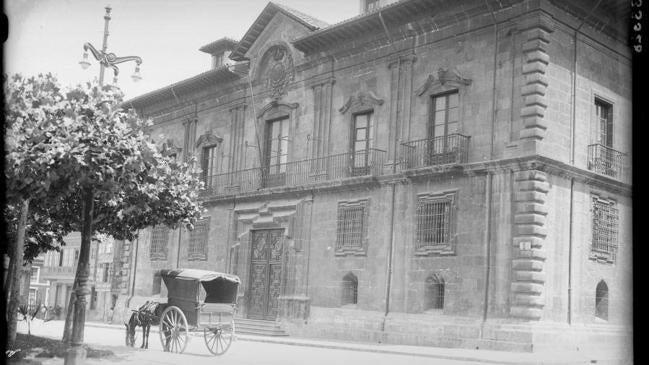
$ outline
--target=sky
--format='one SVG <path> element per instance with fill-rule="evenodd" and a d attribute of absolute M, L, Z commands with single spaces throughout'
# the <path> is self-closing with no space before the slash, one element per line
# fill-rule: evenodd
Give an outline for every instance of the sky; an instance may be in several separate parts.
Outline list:
<path fill-rule="evenodd" d="M 141 68 L 142 80 L 137 83 L 133 82 L 130 77 L 136 67 L 133 61 L 118 65 L 120 71 L 117 85 L 125 92 L 127 100 L 134 97 L 209 70 L 211 56 L 198 50 L 202 46 L 222 37 L 229 37 L 237 40 L 242 37 L 266 5 L 267 0 L 24 0 L 10 0 L 5 2 L 5 11 L 9 20 L 9 35 L 4 48 L 4 70 L 8 74 L 20 73 L 27 76 L 50 72 L 57 76 L 62 85 L 71 86 L 99 77 L 99 66 L 90 53 L 89 58 L 92 65 L 85 71 L 78 65 L 83 55 L 83 43 L 90 42 L 96 49 L 101 49 L 103 37 L 105 6 L 110 5 L 112 9 L 109 26 L 108 51 L 119 56 L 140 56 L 143 60 Z M 279 0 L 278 2 L 331 24 L 356 16 L 360 10 L 358 0 Z M 105 82 L 113 82 L 112 70 L 106 70 Z"/>

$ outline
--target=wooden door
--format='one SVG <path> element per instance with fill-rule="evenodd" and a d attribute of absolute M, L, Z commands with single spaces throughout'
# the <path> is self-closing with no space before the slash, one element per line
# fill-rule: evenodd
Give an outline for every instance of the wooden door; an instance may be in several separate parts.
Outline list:
<path fill-rule="evenodd" d="M 248 303 L 248 317 L 256 319 L 273 320 L 277 317 L 278 311 L 278 297 L 280 292 L 283 248 L 283 229 L 273 229 L 269 230 L 256 230 L 251 232 L 251 255 L 250 278 L 250 297 Z"/>

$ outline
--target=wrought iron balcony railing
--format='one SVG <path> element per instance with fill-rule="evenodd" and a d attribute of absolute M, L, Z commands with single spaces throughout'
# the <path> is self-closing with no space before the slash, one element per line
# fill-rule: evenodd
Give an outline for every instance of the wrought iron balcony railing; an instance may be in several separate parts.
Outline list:
<path fill-rule="evenodd" d="M 437 165 L 466 163 L 468 159 L 468 153 L 470 137 L 459 134 L 450 134 L 450 135 L 426 139 L 415 140 L 401 143 L 401 151 L 402 167 L 405 169 L 410 169 Z"/>
<path fill-rule="evenodd" d="M 605 175 L 620 180 L 624 179 L 624 171 L 626 154 L 623 153 L 601 144 L 592 144 L 588 146 L 588 169 L 597 173 Z"/>
<path fill-rule="evenodd" d="M 371 149 L 355 152 L 332 155 L 320 158 L 310 159 L 248 169 L 227 173 L 206 176 L 206 190 L 204 194 L 213 195 L 233 194 L 250 192 L 272 187 L 287 186 L 300 186 L 320 182 L 364 176 L 377 176 L 382 174 L 385 161 L 385 151 L 377 149 Z"/>

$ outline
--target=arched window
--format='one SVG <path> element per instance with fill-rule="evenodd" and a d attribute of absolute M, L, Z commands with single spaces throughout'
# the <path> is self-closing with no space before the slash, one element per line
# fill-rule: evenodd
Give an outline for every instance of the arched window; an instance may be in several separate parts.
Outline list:
<path fill-rule="evenodd" d="M 426 279 L 425 286 L 425 304 L 424 306 L 425 310 L 436 309 L 443 309 L 444 305 L 445 283 L 443 279 L 437 275 L 431 275 Z"/>
<path fill-rule="evenodd" d="M 343 277 L 342 286 L 342 305 L 353 304 L 357 304 L 358 294 L 358 279 L 353 273 L 349 273 Z"/>
<path fill-rule="evenodd" d="M 604 320 L 608 320 L 608 296 L 609 298 L 608 288 L 607 284 L 603 280 L 598 283 L 596 288 L 595 303 L 595 315 L 596 317 Z"/>

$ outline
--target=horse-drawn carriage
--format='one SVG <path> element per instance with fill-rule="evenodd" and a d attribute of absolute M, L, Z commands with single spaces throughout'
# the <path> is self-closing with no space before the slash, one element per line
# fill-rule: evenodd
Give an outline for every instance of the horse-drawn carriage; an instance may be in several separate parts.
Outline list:
<path fill-rule="evenodd" d="M 164 351 L 182 353 L 186 348 L 190 333 L 203 330 L 203 337 L 207 348 L 213 355 L 221 355 L 228 350 L 233 340 L 235 332 L 234 316 L 236 309 L 236 303 L 240 279 L 233 275 L 211 271 L 191 269 L 177 269 L 175 270 L 162 270 L 160 274 L 168 290 L 168 301 L 166 305 L 156 303 L 159 309 L 164 308 L 163 312 L 158 315 L 159 310 L 145 310 L 150 314 L 142 314 L 144 306 L 133 315 L 150 319 L 145 322 L 159 322 L 159 331 L 161 343 Z M 148 330 L 143 328 L 144 335 L 148 346 Z M 130 328 L 127 324 L 127 333 Z"/>

